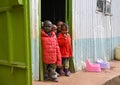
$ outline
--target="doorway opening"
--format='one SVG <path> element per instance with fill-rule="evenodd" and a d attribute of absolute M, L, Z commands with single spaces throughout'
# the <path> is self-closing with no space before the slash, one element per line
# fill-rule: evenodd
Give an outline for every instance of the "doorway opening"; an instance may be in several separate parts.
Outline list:
<path fill-rule="evenodd" d="M 53 0 L 41 0 L 41 21 L 44 22 L 46 20 L 50 20 L 53 24 L 57 24 L 58 21 L 61 21 L 65 22 L 65 17 L 66 13 L 65 15 L 66 11 L 66 0 L 59 0 L 61 1 Z M 44 69 L 42 68 L 44 68 L 41 62 L 40 61 L 41 66 L 40 64 L 40 80 L 44 80 L 43 78 L 44 74 L 43 76 L 44 73 Z M 42 55 L 40 53 L 40 59 Z"/>
<path fill-rule="evenodd" d="M 41 0 L 41 21 L 49 20 L 53 23 L 56 24 L 56 22 L 60 20 L 64 22 L 65 22 L 65 1 L 67 0 L 59 0 L 61 1 L 53 0 Z"/>
<path fill-rule="evenodd" d="M 71 12 L 72 8 L 71 9 L 72 5 L 72 0 L 59 0 L 59 2 L 56 0 L 41 0 L 41 5 L 40 3 L 41 9 L 40 7 L 41 11 L 40 9 L 41 13 L 41 21 L 44 22 L 46 20 L 50 20 L 53 24 L 57 24 L 58 21 L 62 21 L 66 23 L 70 26 L 72 25 L 71 21 L 72 23 L 72 15 L 71 17 L 72 13 L 72 10 Z M 44 71 L 43 66 L 41 62 L 42 62 L 41 59 L 38 60 L 40 60 L 40 67 L 39 65 L 40 69 L 39 67 L 40 71 L 39 70 L 40 74 L 40 78 L 39 76 L 40 80 L 44 80 L 43 79 L 44 74 L 43 76 Z M 70 70 L 73 72 L 72 70 L 74 69 L 73 65 L 73 61 L 71 57 L 70 62 Z M 41 49 L 41 45 L 40 48 L 40 52 L 42 52 Z M 41 58 L 42 55 L 40 54 L 39 53 L 40 57 Z M 71 28 L 70 31 L 72 30 Z M 70 9 L 69 7 L 70 5 Z"/>

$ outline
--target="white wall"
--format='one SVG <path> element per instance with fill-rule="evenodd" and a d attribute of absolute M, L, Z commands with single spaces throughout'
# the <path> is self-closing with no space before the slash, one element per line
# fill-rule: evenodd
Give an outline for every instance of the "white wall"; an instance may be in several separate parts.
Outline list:
<path fill-rule="evenodd" d="M 81 66 L 81 62 L 84 61 L 85 63 L 86 59 L 87 58 L 88 58 L 92 61 L 94 61 L 98 58 L 101 58 L 105 60 L 109 60 L 113 59 L 112 39 L 112 31 L 110 19 L 110 16 L 105 16 L 104 14 L 96 12 L 97 0 L 73 0 L 72 2 L 73 8 L 72 13 L 73 13 L 72 17 L 73 23 L 72 21 L 73 31 L 72 29 L 73 37 L 73 48 L 74 60 L 75 68 L 76 70 L 80 70 L 82 68 Z"/>
<path fill-rule="evenodd" d="M 73 0 L 73 37 L 74 39 L 89 38 L 102 38 L 111 37 L 110 17 L 109 16 L 105 16 L 101 13 L 96 13 L 96 6 L 97 0 Z"/>
<path fill-rule="evenodd" d="M 112 19 L 111 17 L 112 22 L 113 36 L 116 37 L 120 37 L 120 0 L 112 0 Z"/>
<path fill-rule="evenodd" d="M 31 0 L 30 3 L 30 13 L 31 11 L 30 15 L 31 27 L 31 42 L 32 52 L 31 50 L 32 56 L 32 74 L 33 80 L 39 80 L 39 22 L 38 24 L 39 20 L 38 22 L 39 17 L 37 16 L 39 16 L 38 13 L 38 0 Z"/>

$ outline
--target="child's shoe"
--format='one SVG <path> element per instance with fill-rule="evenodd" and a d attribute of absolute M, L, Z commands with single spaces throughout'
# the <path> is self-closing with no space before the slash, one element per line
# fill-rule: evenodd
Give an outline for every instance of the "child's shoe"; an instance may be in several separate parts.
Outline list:
<path fill-rule="evenodd" d="M 62 68 L 57 68 L 56 70 L 59 75 L 58 76 L 58 77 L 64 75 L 64 70 L 63 72 Z"/>
<path fill-rule="evenodd" d="M 57 73 L 57 77 L 61 76 L 59 75 L 61 74 Z"/>
<path fill-rule="evenodd" d="M 69 77 L 70 76 L 69 71 L 69 70 L 65 68 L 65 76 Z"/>
<path fill-rule="evenodd" d="M 44 76 L 44 80 L 47 81 L 50 79 L 48 75 L 49 74 L 45 74 Z"/>

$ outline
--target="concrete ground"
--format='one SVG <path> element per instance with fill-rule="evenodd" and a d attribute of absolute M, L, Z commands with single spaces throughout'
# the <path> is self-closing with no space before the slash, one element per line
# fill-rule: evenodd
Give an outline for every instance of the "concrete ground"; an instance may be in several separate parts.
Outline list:
<path fill-rule="evenodd" d="M 37 81 L 33 81 L 33 85 L 101 85 L 108 81 L 109 80 L 115 77 L 120 75 L 120 61 L 112 61 L 110 62 L 111 68 L 106 70 L 101 70 L 103 71 L 98 73 L 96 72 L 89 72 L 81 71 L 74 73 L 71 74 L 70 77 L 68 77 L 62 76 L 58 78 L 59 82 L 44 81 L 43 82 Z M 112 84 L 115 85 L 120 85 L 120 84 Z"/>

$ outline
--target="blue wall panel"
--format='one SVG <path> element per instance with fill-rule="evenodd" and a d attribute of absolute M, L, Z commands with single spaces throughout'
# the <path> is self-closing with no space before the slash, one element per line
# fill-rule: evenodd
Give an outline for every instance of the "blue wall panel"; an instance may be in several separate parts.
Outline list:
<path fill-rule="evenodd" d="M 82 68 L 81 64 L 82 60 L 84 63 L 88 57 L 92 62 L 95 62 L 97 58 L 100 58 L 104 60 L 110 60 L 114 59 L 114 50 L 117 45 L 120 44 L 120 37 L 116 37 L 114 38 L 102 38 L 104 39 L 100 38 L 93 39 L 91 38 L 87 39 L 83 39 L 75 40 L 73 42 L 73 47 L 74 59 L 75 69 L 77 70 L 81 70 Z"/>

